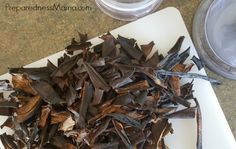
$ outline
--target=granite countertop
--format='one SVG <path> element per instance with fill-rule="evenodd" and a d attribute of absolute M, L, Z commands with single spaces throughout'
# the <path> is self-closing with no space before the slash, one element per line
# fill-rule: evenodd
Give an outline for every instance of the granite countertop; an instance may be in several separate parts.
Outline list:
<path fill-rule="evenodd" d="M 63 50 L 66 45 L 70 43 L 71 37 L 78 37 L 77 31 L 88 33 L 89 38 L 95 37 L 103 33 L 128 23 L 128 22 L 119 21 L 111 18 L 102 13 L 96 6 L 94 0 L 62 0 L 58 1 L 32 0 L 31 1 L 25 0 L 5 0 L 0 2 L 0 46 L 0 52 L 1 50 L 0 59 L 1 65 L 0 70 L 0 74 L 3 74 L 7 72 L 7 67 L 16 67 L 25 65 L 59 51 Z M 236 92 L 236 81 L 226 79 L 208 70 L 207 71 L 209 76 L 214 77 L 223 82 L 223 84 L 219 86 L 213 86 L 219 101 L 234 135 L 236 137 L 236 112 L 235 108 L 236 104 L 236 96 L 234 95 Z M 190 34 L 191 34 L 192 22 L 195 12 L 201 0 L 165 0 L 158 9 L 160 9 L 171 6 L 171 7 L 175 7 L 180 10 Z M 16 6 L 33 6 L 37 4 L 39 6 L 51 6 L 55 4 L 62 6 L 72 6 L 76 5 L 82 8 L 78 11 L 54 10 L 18 10 Z"/>

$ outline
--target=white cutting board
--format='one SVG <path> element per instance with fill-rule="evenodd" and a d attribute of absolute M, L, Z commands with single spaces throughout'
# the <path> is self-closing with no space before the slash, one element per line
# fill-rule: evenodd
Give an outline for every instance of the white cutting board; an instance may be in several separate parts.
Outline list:
<path fill-rule="evenodd" d="M 184 41 L 181 51 L 185 50 L 189 45 L 191 48 L 191 54 L 190 59 L 193 55 L 197 56 L 197 54 L 186 27 L 179 11 L 175 8 L 170 7 L 145 17 L 121 27 L 120 27 L 110 32 L 116 36 L 119 34 L 126 37 L 131 37 L 137 39 L 138 44 L 146 44 L 151 41 L 154 41 L 155 43 L 154 49 L 158 49 L 160 53 L 166 55 L 168 50 L 174 45 L 179 36 L 185 36 L 186 38 Z M 194 79 L 194 96 L 197 97 L 201 107 L 203 123 L 202 125 L 203 139 L 203 149 L 236 149 L 236 143 L 225 117 L 214 92 L 210 83 L 204 80 Z M 173 135 L 168 135 L 165 141 L 168 146 L 172 149 L 196 149 L 196 123 L 195 119 L 191 119 L 187 120 L 180 119 L 178 120 L 173 120 L 171 121 L 173 125 L 174 133 Z M 49 59 L 55 63 L 56 63 L 57 58 L 63 55 L 64 51 L 63 51 L 43 59 L 26 66 L 33 67 L 38 67 L 46 65 L 47 59 Z M 205 70 L 198 71 L 195 66 L 191 72 L 195 72 L 206 75 Z M 94 44 L 100 43 L 101 39 L 95 38 L 90 40 Z M 11 77 L 7 74 L 0 77 L 0 79 Z M 0 117 L 0 123 L 6 118 Z M 188 58 L 188 63 L 192 62 Z M 1 133 L 7 130 L 2 130 Z M 188 79 L 183 79 L 186 81 Z"/>

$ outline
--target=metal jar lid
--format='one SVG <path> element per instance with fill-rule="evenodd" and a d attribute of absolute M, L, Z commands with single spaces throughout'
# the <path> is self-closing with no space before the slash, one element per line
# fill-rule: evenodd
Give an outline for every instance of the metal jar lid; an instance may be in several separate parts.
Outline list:
<path fill-rule="evenodd" d="M 201 2 L 194 18 L 193 27 L 193 38 L 196 49 L 200 57 L 209 68 L 215 72 L 225 77 L 232 79 L 236 79 L 236 12 L 235 14 L 236 8 L 236 0 L 206 0 Z"/>

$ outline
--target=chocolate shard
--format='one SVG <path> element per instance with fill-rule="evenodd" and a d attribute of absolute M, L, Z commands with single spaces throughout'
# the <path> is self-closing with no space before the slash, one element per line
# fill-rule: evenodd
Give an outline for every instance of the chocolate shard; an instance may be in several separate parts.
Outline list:
<path fill-rule="evenodd" d="M 53 71 L 50 75 L 53 77 L 62 77 L 77 64 L 77 62 L 82 56 L 82 54 L 81 54 L 74 56 L 69 59 L 70 60 L 65 61 L 61 64 L 59 65 L 57 69 Z"/>
<path fill-rule="evenodd" d="M 111 38 L 112 36 L 114 43 L 118 44 L 116 43 L 118 43 L 115 37 L 108 31 L 108 32 L 98 37 L 104 40 L 108 39 L 106 38 Z"/>
<path fill-rule="evenodd" d="M 198 70 L 201 70 L 204 66 L 203 62 L 198 58 L 195 56 L 194 55 L 191 59 L 195 64 L 197 66 Z"/>
<path fill-rule="evenodd" d="M 48 140 L 47 138 L 48 124 L 48 123 L 44 126 L 46 127 L 43 127 L 41 132 L 40 135 L 40 143 L 39 148 L 42 148 Z"/>
<path fill-rule="evenodd" d="M 110 84 L 110 86 L 114 89 L 121 87 L 133 82 L 133 80 L 126 76 L 119 78 L 111 81 Z"/>
<path fill-rule="evenodd" d="M 57 65 L 56 67 L 50 60 L 47 60 L 47 66 L 50 70 L 51 68 L 51 71 L 55 71 L 57 69 Z"/>
<path fill-rule="evenodd" d="M 75 101 L 78 96 L 76 90 L 71 86 L 73 85 L 70 85 L 67 91 L 66 96 L 66 101 L 68 106 L 71 106 Z"/>
<path fill-rule="evenodd" d="M 58 129 L 58 124 L 53 124 L 53 126 L 52 124 L 48 133 L 48 140 L 50 140 L 55 136 Z"/>
<path fill-rule="evenodd" d="M 129 134 L 131 143 L 135 146 L 137 147 L 137 145 L 145 141 L 146 139 L 146 137 L 143 131 L 133 131 L 133 133 L 131 134 Z"/>
<path fill-rule="evenodd" d="M 112 113 L 108 115 L 110 116 L 117 120 L 130 126 L 136 127 L 137 128 L 142 129 L 142 127 L 141 123 L 140 123 L 134 119 L 126 115 L 117 113 Z"/>
<path fill-rule="evenodd" d="M 114 64 L 120 71 L 123 77 L 130 77 L 135 73 L 136 69 L 137 68 L 128 65 L 120 64 Z"/>
<path fill-rule="evenodd" d="M 148 93 L 148 91 L 146 90 L 142 91 L 141 91 L 139 95 L 136 97 L 135 102 L 141 105 L 143 105 L 147 97 Z"/>
<path fill-rule="evenodd" d="M 145 80 L 141 80 L 143 81 L 140 81 L 136 83 L 132 83 L 126 86 L 119 88 L 115 89 L 117 93 L 121 94 L 131 92 L 137 90 L 145 90 L 149 88 L 150 87 L 147 81 Z"/>
<path fill-rule="evenodd" d="M 180 50 L 183 42 L 185 38 L 184 36 L 180 36 L 173 47 L 168 51 L 168 54 L 173 53 L 178 53 Z"/>
<path fill-rule="evenodd" d="M 30 100 L 24 105 L 20 107 L 16 110 L 17 116 L 16 118 L 17 122 L 21 123 L 22 122 L 23 122 L 31 117 L 36 114 L 37 111 L 38 113 L 38 108 L 40 107 L 41 97 L 37 95 L 37 96 L 32 97 L 32 99 Z"/>
<path fill-rule="evenodd" d="M 22 74 L 24 75 L 22 75 L 18 74 L 16 75 L 12 75 L 12 83 L 15 89 L 18 89 L 30 94 L 35 95 L 38 93 L 32 88 L 30 84 L 32 81 L 33 80 L 30 80 L 27 76 L 27 75 Z"/>
<path fill-rule="evenodd" d="M 153 48 L 153 47 L 155 44 L 152 40 L 151 42 L 145 45 L 142 45 L 140 46 L 143 52 L 145 57 L 147 58 L 151 52 Z"/>
<path fill-rule="evenodd" d="M 15 142 L 13 137 L 9 135 L 5 134 L 7 133 L 2 133 L 4 134 L 0 135 L 0 138 L 4 147 L 4 148 L 9 149 L 17 149 L 18 148 Z"/>
<path fill-rule="evenodd" d="M 84 43 L 76 44 L 72 44 L 65 47 L 66 51 L 69 52 L 75 51 L 78 50 L 82 50 L 87 48 L 91 46 L 92 46 L 91 42 L 86 42 Z"/>
<path fill-rule="evenodd" d="M 47 122 L 48 121 L 51 110 L 51 107 L 47 105 L 48 106 L 43 106 L 41 110 L 39 122 L 38 126 L 42 128 L 46 126 Z"/>
<path fill-rule="evenodd" d="M 149 78 L 149 79 L 153 81 L 155 85 L 152 86 L 159 86 L 165 88 L 167 87 L 163 84 L 163 82 L 155 73 L 153 69 L 149 68 L 145 69 L 147 68 L 140 67 L 142 68 L 135 69 L 137 70 L 135 71 L 143 74 Z M 147 78 L 144 79 L 149 80 Z"/>
<path fill-rule="evenodd" d="M 9 68 L 9 73 L 12 74 L 22 74 L 26 73 L 29 77 L 30 79 L 35 80 L 42 80 L 51 81 L 50 76 L 50 75 L 52 72 L 52 70 L 48 67 L 31 68 L 26 68 L 20 67 L 22 68 Z"/>
<path fill-rule="evenodd" d="M 181 96 L 180 83 L 180 78 L 178 77 L 171 77 L 170 80 L 172 82 L 170 82 L 172 89 L 173 89 L 176 96 Z"/>
<path fill-rule="evenodd" d="M 104 90 L 103 90 L 96 88 L 95 89 L 94 94 L 93 98 L 94 96 L 93 100 L 92 105 L 97 105 L 101 103 L 104 93 Z"/>
<path fill-rule="evenodd" d="M 157 123 L 154 123 L 151 128 L 151 131 L 156 133 L 152 133 L 149 137 L 149 139 L 153 142 L 150 144 L 149 142 L 146 147 L 149 148 L 153 148 L 153 149 L 157 148 L 158 143 L 160 142 L 163 135 L 165 129 L 168 123 L 168 120 L 166 119 L 160 119 L 162 120 L 158 120 Z"/>
<path fill-rule="evenodd" d="M 180 54 L 179 56 L 181 60 L 180 62 L 181 64 L 184 63 L 189 56 L 190 54 L 190 47 L 188 47 L 185 51 Z"/>
<path fill-rule="evenodd" d="M 106 119 L 108 120 L 104 120 L 106 121 L 104 122 L 100 125 L 98 126 L 94 132 L 89 134 L 89 140 L 90 144 L 89 142 L 90 145 L 94 146 L 96 146 L 92 144 L 94 144 L 96 140 L 99 136 L 100 135 L 104 132 L 105 132 L 105 131 L 107 128 L 110 122 L 110 119 Z"/>
<path fill-rule="evenodd" d="M 88 36 L 85 32 L 84 34 L 80 32 L 78 32 L 79 37 L 80 39 L 80 43 L 83 43 L 87 41 L 88 40 Z"/>
<path fill-rule="evenodd" d="M 202 115 L 199 102 L 198 102 L 196 98 L 194 98 L 195 104 L 196 102 L 197 113 L 196 117 L 197 121 L 197 140 L 196 145 L 197 149 L 202 149 Z"/>
<path fill-rule="evenodd" d="M 165 145 L 164 138 L 162 138 L 158 145 L 159 148 L 162 149 L 167 149 L 169 148 Z"/>
<path fill-rule="evenodd" d="M 96 70 L 88 63 L 84 63 L 85 68 L 87 72 L 88 73 L 91 80 L 95 88 L 99 88 L 104 90 L 107 91 L 111 88 L 110 87 L 106 82 Z"/>
<path fill-rule="evenodd" d="M 151 58 L 146 61 L 145 66 L 155 68 L 159 67 L 158 66 L 158 64 L 160 61 L 158 52 L 155 52 Z"/>
<path fill-rule="evenodd" d="M 82 91 L 82 99 L 80 108 L 79 113 L 80 114 L 79 119 L 79 125 L 81 128 L 85 128 L 86 115 L 87 113 L 88 107 L 92 99 L 93 91 L 92 85 L 88 82 L 85 82 L 84 87 Z"/>
<path fill-rule="evenodd" d="M 71 114 L 67 111 L 62 111 L 58 112 L 54 111 L 51 111 L 50 116 L 50 124 L 57 124 L 65 121 L 70 115 Z"/>
<path fill-rule="evenodd" d="M 127 105 L 133 102 L 133 98 L 131 94 L 127 93 L 128 94 L 122 94 L 115 97 L 114 100 L 113 105 Z"/>
<path fill-rule="evenodd" d="M 72 141 L 65 137 L 65 136 L 60 135 L 56 135 L 51 139 L 50 143 L 55 147 L 53 148 L 68 149 L 76 149 L 76 148 Z"/>
<path fill-rule="evenodd" d="M 69 54 L 73 54 L 73 52 L 79 50 L 83 50 L 90 47 L 91 46 L 92 46 L 91 42 L 87 42 L 87 34 L 85 34 L 79 33 L 80 41 L 81 42 L 77 42 L 74 37 L 73 39 L 72 37 L 71 44 L 65 47 L 65 48 L 68 53 Z"/>
<path fill-rule="evenodd" d="M 130 141 L 126 133 L 125 132 L 125 131 L 122 124 L 115 120 L 112 120 L 112 122 L 114 126 L 117 133 L 125 145 L 127 149 L 133 149 L 133 146 Z"/>
<path fill-rule="evenodd" d="M 64 102 L 66 102 L 62 100 L 58 94 L 53 88 L 50 84 L 44 81 L 33 81 L 31 84 L 31 85 L 35 91 L 37 91 L 40 96 L 41 96 L 44 101 L 50 104 L 59 104 Z"/>
<path fill-rule="evenodd" d="M 140 60 L 143 55 L 143 53 L 141 51 L 134 47 L 134 42 L 129 39 L 123 37 L 119 35 L 118 36 L 118 40 L 121 46 L 125 51 L 127 54 L 133 58 L 134 58 L 138 60 Z"/>
<path fill-rule="evenodd" d="M 107 36 L 103 43 L 102 48 L 102 57 L 106 57 L 110 56 L 108 57 L 113 58 L 116 56 L 117 52 L 116 45 L 114 39 L 113 39 L 114 37 L 110 35 L 110 37 L 108 34 Z"/>

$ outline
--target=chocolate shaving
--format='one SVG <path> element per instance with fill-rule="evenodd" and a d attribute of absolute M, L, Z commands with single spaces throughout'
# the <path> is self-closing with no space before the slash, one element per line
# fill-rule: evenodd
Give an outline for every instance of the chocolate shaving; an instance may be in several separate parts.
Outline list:
<path fill-rule="evenodd" d="M 142 126 L 139 122 L 132 118 L 126 115 L 115 113 L 111 113 L 113 114 L 107 114 L 117 120 L 130 126 L 131 126 L 141 129 L 142 127 Z"/>
<path fill-rule="evenodd" d="M 41 97 L 37 95 L 37 96 L 32 97 L 32 99 L 30 100 L 25 104 L 20 107 L 16 110 L 17 116 L 16 118 L 17 122 L 21 123 L 22 122 L 23 122 L 33 116 L 37 112 L 38 108 L 40 108 Z"/>
<path fill-rule="evenodd" d="M 41 112 L 40 115 L 40 120 L 38 126 L 42 128 L 46 126 L 51 110 L 51 107 L 47 105 L 48 106 L 42 106 Z"/>
<path fill-rule="evenodd" d="M 70 116 L 69 112 L 65 111 L 60 112 L 52 111 L 51 110 L 50 117 L 50 124 L 57 124 L 63 122 Z"/>
<path fill-rule="evenodd" d="M 82 54 L 78 55 L 77 55 L 70 58 L 66 61 L 65 61 L 61 64 L 59 65 L 57 69 L 52 72 L 51 76 L 56 77 L 61 77 L 63 76 L 76 65 L 78 60 L 82 57 Z"/>
<path fill-rule="evenodd" d="M 180 36 L 175 44 L 168 52 L 168 54 L 173 53 L 178 53 L 180 50 L 183 42 L 185 38 L 184 36 Z"/>
<path fill-rule="evenodd" d="M 158 64 L 160 61 L 159 55 L 158 52 L 155 52 L 151 58 L 146 61 L 145 66 L 152 67 L 153 68 L 157 68 Z"/>
<path fill-rule="evenodd" d="M 81 42 L 78 42 L 74 39 L 76 38 L 72 38 L 71 44 L 65 47 L 66 51 L 70 54 L 73 54 L 74 51 L 81 50 L 85 49 L 91 46 L 92 46 L 91 42 L 86 42 L 87 35 L 85 35 L 79 34 L 81 38 L 80 41 Z"/>
<path fill-rule="evenodd" d="M 110 87 L 101 76 L 102 75 L 97 74 L 99 73 L 97 72 L 96 71 L 90 64 L 86 63 L 84 63 L 85 68 L 87 72 L 88 73 L 91 80 L 94 86 L 97 88 L 103 89 L 103 90 L 107 91 L 111 88 Z"/>
<path fill-rule="evenodd" d="M 33 68 L 26 68 L 20 67 L 22 68 L 9 68 L 9 73 L 12 74 L 22 74 L 20 75 L 26 74 L 28 75 L 30 79 L 35 80 L 40 80 L 51 81 L 50 74 L 51 76 L 52 71 L 49 67 L 45 67 Z"/>
<path fill-rule="evenodd" d="M 143 55 L 143 53 L 141 51 L 134 47 L 134 42 L 129 39 L 123 37 L 119 35 L 118 38 L 118 40 L 121 46 L 125 51 L 127 54 L 133 58 L 138 59 L 136 60 L 140 60 Z"/>
<path fill-rule="evenodd" d="M 78 122 L 80 127 L 83 128 L 85 128 L 86 123 L 85 125 L 86 116 L 88 108 L 89 105 L 92 99 L 92 95 L 93 91 L 91 84 L 89 82 L 85 82 L 84 85 L 84 87 L 82 91 L 82 99 L 80 108 L 79 113 L 79 118 Z"/>
<path fill-rule="evenodd" d="M 2 133 L 4 134 L 0 135 L 0 138 L 2 142 L 5 149 L 14 149 L 18 148 L 15 141 L 14 142 L 14 138 L 12 136 L 5 134 L 7 133 Z"/>
<path fill-rule="evenodd" d="M 137 90 L 145 90 L 149 88 L 150 87 L 147 81 L 145 79 L 144 81 L 140 81 L 136 83 L 131 83 L 131 84 L 124 87 L 119 88 L 115 89 L 117 93 L 121 94 L 134 91 Z"/>
<path fill-rule="evenodd" d="M 126 133 L 125 132 L 125 131 L 122 124 L 116 121 L 117 120 L 112 120 L 112 122 L 114 126 L 117 133 L 125 145 L 128 149 L 133 149 L 133 147 Z"/>
<path fill-rule="evenodd" d="M 93 105 L 97 105 L 101 103 L 103 96 L 104 92 L 105 91 L 97 88 L 95 88 L 93 101 L 92 104 Z"/>
<path fill-rule="evenodd" d="M 191 59 L 195 64 L 197 66 L 198 70 L 201 70 L 204 66 L 203 62 L 198 58 L 195 56 L 194 55 Z"/>
<path fill-rule="evenodd" d="M 110 56 L 108 57 L 113 58 L 116 56 L 117 52 L 117 51 L 114 39 L 113 40 L 113 36 L 109 35 L 108 34 L 104 40 L 102 47 L 102 57 L 106 57 Z"/>
<path fill-rule="evenodd" d="M 16 74 L 18 75 L 13 75 L 12 78 L 12 83 L 15 89 L 18 89 L 30 94 L 35 95 L 38 93 L 32 88 L 30 84 L 30 83 L 33 81 L 28 78 L 27 79 L 27 75 L 22 75 Z"/>
<path fill-rule="evenodd" d="M 197 119 L 196 117 L 197 121 L 197 142 L 196 143 L 197 149 L 202 149 L 202 116 L 199 103 L 198 102 L 196 98 L 194 98 L 194 100 L 196 104 L 197 112 L 197 117 L 196 115 Z"/>
<path fill-rule="evenodd" d="M 147 58 L 151 52 L 153 47 L 155 44 L 152 40 L 151 42 L 145 45 L 142 45 L 140 46 L 142 50 L 145 57 Z"/>
<path fill-rule="evenodd" d="M 57 92 L 55 91 L 51 85 L 44 81 L 35 81 L 31 83 L 31 85 L 38 93 L 42 98 L 44 101 L 50 104 L 58 104 L 64 101 L 59 97 L 59 96 Z"/>
<path fill-rule="evenodd" d="M 94 144 L 96 140 L 99 136 L 100 135 L 104 132 L 105 132 L 106 128 L 107 129 L 110 122 L 110 119 L 107 119 L 107 120 L 98 126 L 98 128 L 96 128 L 93 132 L 92 134 L 91 132 L 89 136 L 90 142 L 89 144 L 92 145 Z"/>

